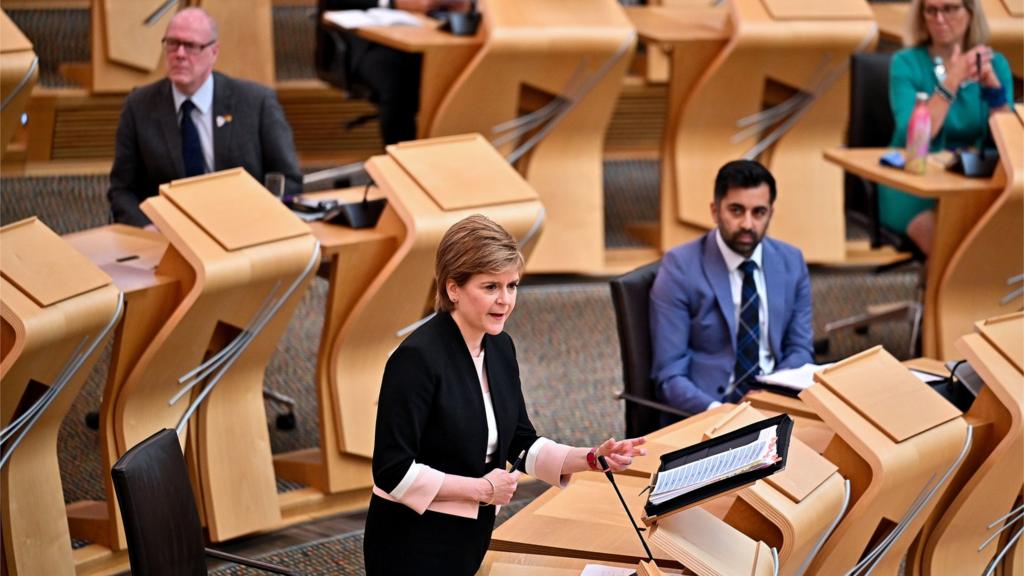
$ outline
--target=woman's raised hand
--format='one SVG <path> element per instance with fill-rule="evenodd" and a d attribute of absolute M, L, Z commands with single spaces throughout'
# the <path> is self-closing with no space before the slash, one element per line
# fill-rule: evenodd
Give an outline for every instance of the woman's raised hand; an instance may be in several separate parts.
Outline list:
<path fill-rule="evenodd" d="M 599 456 L 604 456 L 610 471 L 615 472 L 621 471 L 627 469 L 632 463 L 634 457 L 646 455 L 647 451 L 640 446 L 646 442 L 645 438 L 641 437 L 639 438 L 627 439 L 620 441 L 616 441 L 613 437 L 607 440 L 597 447 L 596 454 Z"/>

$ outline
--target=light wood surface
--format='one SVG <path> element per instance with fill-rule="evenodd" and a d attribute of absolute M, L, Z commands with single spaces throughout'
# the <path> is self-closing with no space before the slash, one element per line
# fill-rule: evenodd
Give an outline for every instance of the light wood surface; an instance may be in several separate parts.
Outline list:
<path fill-rule="evenodd" d="M 593 560 L 529 554 L 489 551 L 485 556 L 482 564 L 476 576 L 579 576 L 588 563 L 618 568 L 629 568 L 636 569 L 636 563 L 601 562 Z M 663 574 L 679 574 L 680 570 L 664 569 Z"/>
<path fill-rule="evenodd" d="M 535 193 L 480 136 L 471 135 L 410 142 L 388 148 L 388 154 L 371 158 L 366 165 L 378 187 L 369 196 L 386 198 L 389 203 L 375 229 L 353 230 L 322 223 L 314 226 L 315 235 L 322 240 L 330 285 L 318 359 L 317 380 L 320 423 L 320 448 L 276 456 L 275 466 L 280 477 L 305 483 L 329 494 L 358 490 L 365 494 L 372 481 L 370 472 L 377 399 L 387 357 L 407 334 L 403 330 L 423 318 L 432 310 L 434 257 L 440 237 L 452 224 L 473 213 L 483 213 L 505 227 L 513 236 L 522 239 L 541 217 L 542 209 Z M 496 205 L 489 196 L 477 194 L 475 185 L 464 189 L 459 183 L 486 181 L 495 198 L 505 199 Z M 319 196 L 334 196 L 349 199 L 358 191 L 327 192 Z M 474 158 L 473 166 L 460 166 L 451 159 Z M 527 256 L 535 244 L 523 247 Z"/>
<path fill-rule="evenodd" d="M 815 374 L 817 384 L 801 392 L 800 398 L 814 409 L 837 434 L 823 455 L 838 466 L 840 473 L 851 482 L 851 502 L 848 511 L 810 566 L 809 574 L 844 573 L 856 565 L 866 552 L 874 547 L 877 530 L 888 532 L 902 522 L 906 528 L 895 537 L 874 566 L 874 574 L 897 574 L 902 558 L 948 486 L 944 474 L 957 464 L 968 434 L 967 424 L 961 416 L 950 417 L 947 404 L 879 346 L 853 356 Z M 887 403 L 879 400 L 876 389 L 855 390 L 855 383 L 887 383 L 893 400 Z M 923 400 L 926 394 L 935 395 L 935 401 Z M 920 504 L 914 514 L 915 502 Z"/>
<path fill-rule="evenodd" d="M 88 354 L 47 408 L 27 430 L 2 471 L 2 519 L 4 574 L 15 576 L 45 574 L 73 574 L 75 569 L 57 455 L 57 439 L 61 424 L 103 348 L 118 313 L 119 292 L 110 279 L 35 217 L 0 228 L 0 281 L 2 328 L 2 360 L 0 364 L 0 422 L 5 427 L 35 403 L 47 389 L 60 383 L 60 371 L 79 354 Z M 55 300 L 45 289 L 42 294 L 32 292 L 47 286 L 38 279 L 59 271 L 63 294 Z M 55 270 L 54 264 L 61 263 L 62 270 Z M 8 441 L 4 454 L 12 447 Z"/>
<path fill-rule="evenodd" d="M 647 556 L 610 483 L 602 475 L 582 473 L 574 476 L 567 488 L 551 488 L 497 528 L 493 534 L 490 549 L 497 551 L 548 555 L 627 563 L 635 563 Z M 637 494 L 647 485 L 647 480 L 637 477 L 617 476 L 617 482 L 631 512 L 639 521 L 646 497 Z M 650 545 L 659 566 L 667 567 L 680 566 L 668 552 L 656 545 Z"/>
<path fill-rule="evenodd" d="M 880 165 L 877 160 L 886 149 L 873 148 L 869 149 L 830 149 L 825 151 L 825 158 L 852 173 L 869 180 L 882 183 L 915 195 L 937 199 L 935 234 L 932 251 L 929 255 L 925 291 L 924 315 L 922 323 L 923 352 L 925 356 L 941 359 L 947 359 L 953 351 L 946 347 L 940 336 L 941 319 L 938 308 L 938 297 L 943 277 L 955 252 L 971 230 L 993 203 L 1006 184 L 1006 173 L 998 167 L 992 178 L 969 178 L 946 171 L 933 160 L 928 163 L 926 175 L 914 175 Z"/>
<path fill-rule="evenodd" d="M 992 115 L 990 119 L 991 130 L 1000 153 L 1002 170 L 1005 174 L 1006 186 L 966 236 L 959 242 L 942 275 L 935 300 L 939 350 L 953 352 L 955 343 L 961 336 L 971 333 L 974 321 L 1020 309 L 1024 306 L 1024 297 L 1019 292 L 1016 297 L 1005 299 L 1015 290 L 1024 286 L 1024 281 L 1010 282 L 1024 273 L 1024 126 L 1016 115 L 1008 112 Z"/>
<path fill-rule="evenodd" d="M 998 538 L 982 546 L 993 533 L 1004 525 L 1001 521 L 989 529 L 989 524 L 1011 511 L 1024 484 L 1024 436 L 1022 432 L 1022 407 L 1024 403 L 1024 374 L 1021 370 L 1024 354 L 1020 341 L 1024 330 L 1024 314 L 1018 313 L 978 323 L 979 333 L 966 335 L 957 342 L 957 347 L 986 383 L 966 415 L 967 420 L 980 432 L 960 472 L 951 480 L 951 487 L 918 544 L 908 557 L 909 574 L 943 575 L 951 565 L 964 573 L 982 573 L 1000 548 L 1002 540 Z M 987 328 L 1009 338 L 1008 346 L 999 346 L 983 334 Z"/>
<path fill-rule="evenodd" d="M 515 166 L 539 195 L 547 213 L 546 226 L 527 268 L 532 272 L 601 272 L 605 267 L 603 192 L 603 140 L 635 46 L 635 33 L 619 4 L 613 0 L 564 0 L 554 3 L 543 0 L 488 0 L 484 8 L 484 43 L 439 102 L 432 118 L 422 118 L 428 137 L 478 132 L 493 139 L 495 127 L 560 99 L 573 98 L 565 115 L 549 124 L 550 132 Z M 532 130 L 498 149 L 505 155 L 534 135 Z"/>
<path fill-rule="evenodd" d="M 91 63 L 65 65 L 60 68 L 66 76 L 93 93 L 126 93 L 135 87 L 158 80 L 165 75 L 160 40 L 176 10 L 170 10 L 149 27 L 143 22 L 162 2 L 158 0 L 91 0 Z M 271 0 L 193 0 L 187 5 L 197 5 L 207 11 L 219 24 L 221 50 L 215 68 L 231 76 L 250 80 L 272 86 L 275 78 Z"/>
<path fill-rule="evenodd" d="M 359 29 L 360 36 L 398 49 L 424 54 L 418 122 L 420 137 L 436 137 L 476 132 L 494 138 L 493 128 L 588 86 L 565 116 L 555 124 L 539 144 L 515 165 L 545 203 L 547 225 L 527 269 L 532 272 L 567 272 L 602 273 L 608 268 L 604 245 L 602 160 L 603 140 L 635 44 L 635 35 L 619 4 L 612 0 L 570 0 L 554 3 L 537 0 L 489 0 L 483 10 L 486 15 L 475 40 L 455 38 L 426 28 Z M 498 149 L 505 155 L 536 133 L 532 130 Z"/>
<path fill-rule="evenodd" d="M 22 112 L 26 109 L 38 77 L 38 62 L 32 44 L 10 19 L 4 11 L 0 8 L 0 98 L 5 103 L 0 120 L 0 159 L 2 159 L 19 125 Z"/>
<path fill-rule="evenodd" d="M 848 100 L 848 58 L 856 49 L 871 49 L 877 32 L 866 3 L 856 0 L 838 3 L 778 2 L 769 6 L 757 0 L 737 0 L 729 4 L 732 36 L 727 40 L 681 40 L 674 52 L 669 115 L 662 154 L 660 247 L 663 251 L 696 237 L 714 225 L 709 208 L 713 198 L 714 178 L 719 168 L 728 161 L 743 157 L 773 130 L 785 124 L 784 132 L 758 157 L 774 174 L 779 192 L 770 232 L 775 237 L 799 246 L 809 262 L 842 262 L 846 255 L 841 171 L 820 158 L 820 150 L 842 143 Z M 739 122 L 800 92 L 815 92 L 815 98 L 800 112 L 744 134 Z"/>

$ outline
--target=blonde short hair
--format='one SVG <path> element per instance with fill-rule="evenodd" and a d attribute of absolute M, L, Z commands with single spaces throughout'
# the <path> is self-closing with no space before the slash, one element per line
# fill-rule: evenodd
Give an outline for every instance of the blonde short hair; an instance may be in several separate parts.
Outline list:
<path fill-rule="evenodd" d="M 964 39 L 964 44 L 961 48 L 966 51 L 977 45 L 986 43 L 990 35 L 990 30 L 980 0 L 962 0 L 963 5 L 970 15 L 971 21 Z M 929 45 L 932 40 L 928 32 L 924 14 L 924 0 L 913 0 L 910 8 L 908 28 L 910 40 L 916 46 Z"/>
<path fill-rule="evenodd" d="M 441 240 L 436 254 L 435 275 L 436 290 L 435 299 L 435 310 L 452 312 L 454 305 L 448 295 L 446 286 L 449 281 L 453 281 L 459 286 L 463 286 L 474 274 L 502 272 L 512 266 L 521 271 L 524 265 L 524 259 L 515 240 L 503 227 L 482 215 L 475 214 L 456 223 L 447 231 Z"/>

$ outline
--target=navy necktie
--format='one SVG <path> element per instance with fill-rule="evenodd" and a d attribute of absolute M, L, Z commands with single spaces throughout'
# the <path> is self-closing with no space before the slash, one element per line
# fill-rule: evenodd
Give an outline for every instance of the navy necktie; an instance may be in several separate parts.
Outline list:
<path fill-rule="evenodd" d="M 733 383 L 730 389 L 738 392 L 740 396 L 746 391 L 749 385 L 761 372 L 759 363 L 760 353 L 760 325 L 759 312 L 760 306 L 759 297 L 754 279 L 754 272 L 757 267 L 755 262 L 746 260 L 739 266 L 743 273 L 743 281 L 741 295 L 739 319 L 737 326 L 736 343 L 736 357 Z M 739 399 L 738 395 L 727 400 L 734 401 Z"/>
<path fill-rule="evenodd" d="M 198 130 L 190 114 L 196 105 L 188 99 L 181 104 L 181 130 L 182 150 L 186 177 L 196 176 L 206 172 L 203 152 Z"/>

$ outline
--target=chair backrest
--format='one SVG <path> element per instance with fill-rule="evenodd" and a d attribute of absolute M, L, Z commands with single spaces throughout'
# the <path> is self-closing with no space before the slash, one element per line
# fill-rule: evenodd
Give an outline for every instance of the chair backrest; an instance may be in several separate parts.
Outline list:
<path fill-rule="evenodd" d="M 856 53 L 851 56 L 849 120 L 846 143 L 848 147 L 883 147 L 888 145 L 893 135 L 894 123 L 888 99 L 890 55 L 879 53 Z M 878 220 L 875 188 L 869 182 L 847 172 L 844 179 L 847 210 L 863 214 L 872 225 Z M 873 237 L 873 243 L 877 243 L 877 238 Z"/>
<path fill-rule="evenodd" d="M 613 305 L 615 310 L 622 360 L 624 391 L 644 399 L 657 400 L 655 386 L 651 377 L 652 357 L 649 312 L 649 294 L 662 261 L 658 260 L 614 279 L 610 284 Z M 658 429 L 661 425 L 661 413 L 654 409 L 631 402 L 626 402 L 625 412 L 627 437 L 636 437 Z"/>
<path fill-rule="evenodd" d="M 164 429 L 144 440 L 126 452 L 112 467 L 111 473 L 125 528 L 132 574 L 138 576 L 207 575 L 202 527 L 199 518 L 186 464 L 177 436 L 172 429 Z"/>

